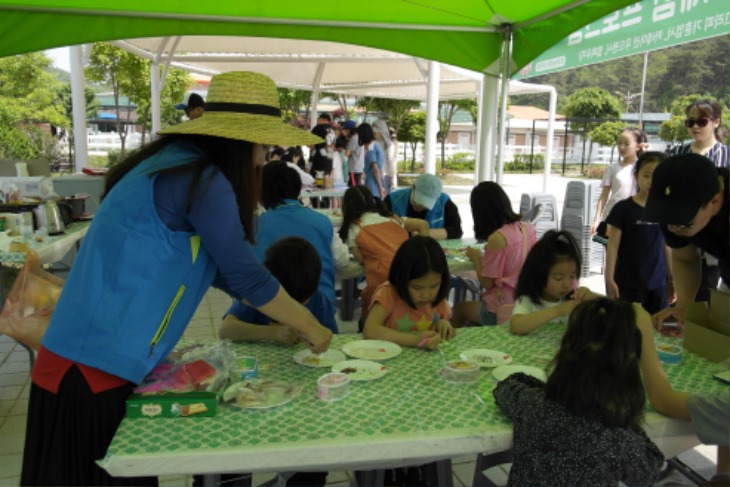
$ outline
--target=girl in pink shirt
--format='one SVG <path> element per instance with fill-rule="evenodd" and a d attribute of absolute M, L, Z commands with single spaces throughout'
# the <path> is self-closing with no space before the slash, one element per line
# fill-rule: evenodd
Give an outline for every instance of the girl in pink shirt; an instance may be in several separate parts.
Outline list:
<path fill-rule="evenodd" d="M 379 286 L 373 295 L 373 301 L 365 322 L 363 334 L 366 339 L 386 340 L 405 346 L 435 349 L 442 340 L 453 338 L 455 332 L 449 321 L 452 312 L 446 299 L 450 285 L 450 275 L 444 252 L 440 245 L 431 237 L 415 236 L 402 244 L 394 256 L 387 281 Z"/>

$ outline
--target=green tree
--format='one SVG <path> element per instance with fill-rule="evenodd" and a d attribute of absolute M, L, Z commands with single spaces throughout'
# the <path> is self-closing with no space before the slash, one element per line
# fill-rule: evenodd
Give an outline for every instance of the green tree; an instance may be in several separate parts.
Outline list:
<path fill-rule="evenodd" d="M 61 84 L 54 76 L 47 72 L 51 64 L 51 60 L 41 53 L 31 53 L 22 55 L 0 58 L 0 158 L 40 158 L 54 160 L 56 155 L 56 140 L 49 131 L 40 128 L 38 124 L 47 123 L 53 126 L 67 128 L 71 125 L 64 113 L 62 99 L 57 95 Z"/>
<path fill-rule="evenodd" d="M 415 156 L 418 143 L 425 141 L 426 123 L 426 114 L 423 112 L 417 111 L 419 112 L 412 112 L 405 116 L 397 133 L 398 140 L 408 143 L 412 149 L 411 172 L 415 172 Z"/>
<path fill-rule="evenodd" d="M 389 125 L 397 133 L 404 119 L 412 110 L 416 109 L 420 106 L 420 102 L 412 100 L 400 100 L 384 98 L 368 97 L 362 97 L 357 100 L 356 105 L 357 106 L 365 109 L 366 113 L 371 112 L 377 112 L 381 114 L 381 118 L 387 120 Z"/>
<path fill-rule="evenodd" d="M 305 116 L 305 120 L 308 120 L 311 98 L 311 92 L 304 90 L 284 88 L 277 88 L 279 96 L 280 107 L 284 115 L 284 119 L 288 122 L 297 121 L 299 118 L 299 114 L 302 110 L 304 106 Z"/>
<path fill-rule="evenodd" d="M 172 67 L 168 71 L 163 88 L 160 94 L 160 117 L 161 129 L 181 122 L 182 112 L 174 107 L 183 97 L 188 88 L 192 85 L 193 80 L 188 72 Z M 132 100 L 137 106 L 137 123 L 142 125 L 142 144 L 145 144 L 145 136 L 151 124 L 151 91 L 148 87 L 132 94 Z M 151 62 L 147 69 L 151 69 Z"/>
<path fill-rule="evenodd" d="M 441 147 L 441 154 L 442 168 L 446 169 L 445 145 L 451 126 L 454 115 L 460 110 L 468 111 L 471 115 L 472 108 L 476 111 L 476 99 L 462 99 L 458 100 L 443 101 L 439 102 L 439 131 L 437 134 L 437 139 L 440 143 Z M 472 115 L 472 121 L 476 124 L 475 115 Z"/>
<path fill-rule="evenodd" d="M 570 125 L 579 127 L 585 133 L 592 130 L 605 120 L 618 120 L 621 114 L 622 104 L 620 100 L 603 89 L 595 88 L 584 88 L 577 91 L 562 101 L 562 110 L 569 119 L 578 119 L 576 120 L 570 120 Z M 593 140 L 590 141 L 589 154 L 592 154 Z"/>
<path fill-rule="evenodd" d="M 628 125 L 626 123 L 618 121 L 608 121 L 610 122 L 605 122 L 593 129 L 588 135 L 591 141 L 607 147 L 611 147 L 611 153 L 610 162 L 612 162 L 615 148 L 620 134 Z"/>
<path fill-rule="evenodd" d="M 121 157 L 124 157 L 126 141 L 129 126 L 131 121 L 132 103 L 134 99 L 143 99 L 145 90 L 149 93 L 149 67 L 147 62 L 141 58 L 115 46 L 107 43 L 95 43 L 92 48 L 88 65 L 85 69 L 86 78 L 91 81 L 108 85 L 112 89 L 115 105 L 116 119 L 115 123 L 117 132 L 121 142 Z M 121 96 L 127 97 L 128 103 L 125 109 L 125 115 L 123 119 L 120 103 Z"/>
<path fill-rule="evenodd" d="M 70 83 L 64 83 L 59 89 L 58 96 L 62 102 L 66 116 L 71 122 L 71 127 L 73 127 L 73 118 L 72 91 Z M 94 90 L 87 86 L 84 89 L 84 93 L 86 113 L 86 119 L 97 116 L 99 105 Z M 73 160 L 72 150 L 75 150 L 74 139 L 74 133 L 71 128 L 68 133 L 68 161 Z"/>

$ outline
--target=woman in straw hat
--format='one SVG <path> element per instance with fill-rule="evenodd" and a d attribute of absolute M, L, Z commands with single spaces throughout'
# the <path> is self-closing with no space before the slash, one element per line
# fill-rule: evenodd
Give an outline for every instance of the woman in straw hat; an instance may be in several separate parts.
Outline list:
<path fill-rule="evenodd" d="M 21 485 L 69 485 L 156 484 L 156 479 L 114 479 L 95 464 L 105 453 L 125 412 L 125 400 L 146 375 L 172 351 L 211 283 L 238 299 L 244 299 L 275 320 L 291 327 L 313 352 L 326 351 L 332 335 L 305 308 L 290 297 L 256 259 L 252 250 L 254 213 L 259 197 L 258 163 L 262 165 L 268 144 L 315 144 L 321 141 L 309 133 L 283 123 L 279 112 L 277 91 L 272 80 L 260 74 L 236 72 L 217 75 L 211 80 L 205 116 L 160 131 L 164 136 L 137 151 L 112 169 L 107 178 L 105 196 L 77 257 L 42 342 L 33 372 Z"/>

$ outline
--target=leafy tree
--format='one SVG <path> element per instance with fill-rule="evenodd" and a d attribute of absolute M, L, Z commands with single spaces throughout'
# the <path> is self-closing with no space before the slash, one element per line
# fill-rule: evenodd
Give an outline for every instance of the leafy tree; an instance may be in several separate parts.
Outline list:
<path fill-rule="evenodd" d="M 365 109 L 366 113 L 371 112 L 378 112 L 382 114 L 382 118 L 387 119 L 388 123 L 397 133 L 403 120 L 408 114 L 412 110 L 420 107 L 420 102 L 411 100 L 399 100 L 386 98 L 366 97 L 361 97 L 356 102 L 356 106 L 360 107 Z"/>
<path fill-rule="evenodd" d="M 442 167 L 446 169 L 445 147 L 445 143 L 451 128 L 452 120 L 455 114 L 460 110 L 468 111 L 471 113 L 472 107 L 476 111 L 476 99 L 463 99 L 459 100 L 443 101 L 439 102 L 439 131 L 437 134 L 437 139 L 441 145 L 441 155 Z M 476 115 L 472 115 L 473 122 Z"/>
<path fill-rule="evenodd" d="M 581 128 L 584 132 L 588 132 L 598 126 L 604 120 L 609 119 L 619 119 L 621 112 L 621 103 L 617 98 L 601 88 L 585 88 L 577 91 L 565 99 L 562 104 L 562 110 L 569 119 L 580 119 L 575 121 L 570 121 L 571 125 L 576 125 Z M 591 139 L 589 154 L 592 153 L 593 140 Z"/>
<path fill-rule="evenodd" d="M 615 148 L 616 148 L 616 143 L 622 131 L 628 126 L 626 123 L 618 121 L 609 121 L 602 124 L 593 129 L 588 135 L 591 141 L 607 147 L 611 147 L 611 154 L 610 161 L 612 161 Z"/>
<path fill-rule="evenodd" d="M 180 123 L 182 115 L 181 111 L 176 109 L 175 105 L 183 98 L 186 91 L 192 84 L 192 78 L 188 72 L 170 66 L 166 77 L 164 86 L 160 94 L 160 116 L 161 128 Z M 151 92 L 148 86 L 147 89 L 136 93 L 132 96 L 132 100 L 137 104 L 137 123 L 142 124 L 142 144 L 145 144 L 145 136 L 151 124 Z M 148 70 L 152 67 L 151 63 L 149 63 Z"/>
<path fill-rule="evenodd" d="M 138 100 L 143 98 L 145 89 L 149 93 L 149 67 L 147 62 L 141 58 L 115 46 L 107 43 L 95 43 L 92 48 L 88 66 L 84 69 L 87 79 L 99 83 L 104 83 L 111 87 L 114 96 L 116 119 L 115 123 L 117 132 L 121 142 L 121 156 L 124 157 L 127 132 L 131 121 L 132 103 L 134 97 Z M 121 96 L 126 96 L 128 101 L 125 112 L 126 117 L 122 118 L 120 100 Z"/>
<path fill-rule="evenodd" d="M 58 96 L 58 90 L 61 84 L 55 77 L 46 71 L 50 66 L 51 60 L 42 53 L 32 53 L 10 57 L 0 58 L 0 158 L 40 158 L 54 160 L 56 150 L 56 139 L 46 130 L 40 128 L 37 124 L 48 123 L 53 126 L 69 127 L 69 120 L 64 113 L 62 102 Z"/>
<path fill-rule="evenodd" d="M 405 142 L 408 142 L 412 150 L 411 169 L 412 173 L 415 169 L 415 156 L 418 143 L 425 141 L 426 123 L 426 113 L 418 111 L 420 112 L 412 112 L 405 116 L 397 133 L 398 140 Z"/>
<path fill-rule="evenodd" d="M 310 91 L 296 89 L 282 88 L 277 88 L 279 96 L 280 107 L 284 115 L 284 119 L 288 122 L 290 122 L 298 119 L 303 106 L 304 107 L 306 114 L 305 118 L 307 121 L 310 108 L 311 95 Z"/>

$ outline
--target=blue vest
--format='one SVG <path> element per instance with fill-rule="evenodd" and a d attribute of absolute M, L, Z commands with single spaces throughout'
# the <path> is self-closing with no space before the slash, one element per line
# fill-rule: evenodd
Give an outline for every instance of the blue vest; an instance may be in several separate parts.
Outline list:
<path fill-rule="evenodd" d="M 445 193 L 441 193 L 433 208 L 427 211 L 424 219 L 429 223 L 430 228 L 444 228 L 445 224 L 444 220 L 445 206 L 450 197 Z M 389 195 L 391 203 L 391 208 L 394 213 L 402 217 L 407 217 L 408 206 L 409 207 L 412 188 L 408 188 L 395 191 Z"/>
<path fill-rule="evenodd" d="M 299 237 L 305 239 L 314 246 L 321 258 L 322 268 L 319 288 L 333 304 L 335 300 L 334 278 L 335 274 L 334 259 L 332 253 L 333 226 L 329 219 L 324 215 L 303 206 L 297 200 L 284 200 L 284 204 L 266 211 L 258 217 L 256 228 L 256 241 L 255 252 L 260 261 L 263 262 L 266 250 L 277 241 L 286 237 Z"/>
<path fill-rule="evenodd" d="M 70 360 L 96 368 L 138 384 L 174 348 L 214 278 L 217 267 L 195 233 L 172 231 L 158 218 L 154 201 L 154 178 L 150 173 L 161 169 L 187 164 L 201 155 L 194 145 L 187 143 L 170 144 L 144 161 L 122 178 L 105 198 L 85 237 L 42 342 L 47 349 Z"/>

